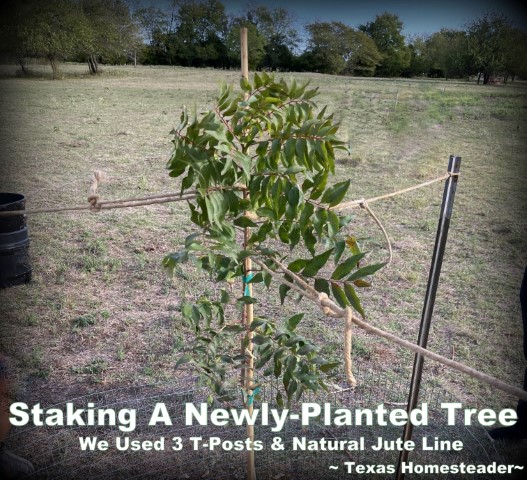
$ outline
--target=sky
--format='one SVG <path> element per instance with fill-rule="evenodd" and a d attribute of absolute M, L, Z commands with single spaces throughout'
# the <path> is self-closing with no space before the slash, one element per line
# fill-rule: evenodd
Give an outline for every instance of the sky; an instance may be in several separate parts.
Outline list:
<path fill-rule="evenodd" d="M 248 4 L 257 5 L 265 5 L 269 8 L 284 7 L 295 16 L 300 27 L 305 24 L 315 21 L 340 21 L 354 28 L 360 25 L 374 20 L 376 15 L 385 12 L 393 13 L 399 16 L 403 23 L 403 35 L 408 36 L 416 34 L 430 34 L 438 31 L 443 27 L 455 29 L 460 29 L 470 21 L 482 16 L 484 12 L 495 11 L 505 14 L 517 26 L 527 30 L 527 9 L 521 6 L 522 1 L 504 0 L 427 0 L 324 0 L 220 0 L 226 7 L 227 14 L 236 14 L 242 12 Z M 157 0 L 158 5 L 170 5 L 170 0 Z"/>

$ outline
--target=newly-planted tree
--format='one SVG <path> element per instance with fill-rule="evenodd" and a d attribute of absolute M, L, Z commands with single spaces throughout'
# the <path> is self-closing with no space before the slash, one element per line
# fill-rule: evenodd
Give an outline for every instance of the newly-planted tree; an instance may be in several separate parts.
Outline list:
<path fill-rule="evenodd" d="M 291 273 L 297 275 L 319 292 L 327 294 L 343 307 L 350 306 L 364 316 L 356 288 L 371 286 L 364 278 L 381 268 L 383 264 L 363 266 L 364 253 L 360 251 L 354 238 L 344 231 L 351 218 L 337 214 L 333 209 L 344 199 L 351 181 L 328 182 L 335 171 L 335 151 L 347 152 L 348 147 L 337 138 L 338 125 L 324 107 L 319 111 L 313 100 L 318 92 L 306 83 L 286 82 L 263 73 L 254 75 L 253 84 L 242 78 L 240 93 L 235 93 L 231 87 L 223 87 L 214 109 L 198 117 L 183 111 L 180 124 L 173 132 L 174 151 L 168 166 L 171 177 L 181 177 L 181 192 L 192 197 L 189 201 L 190 219 L 196 226 L 196 232 L 186 237 L 184 249 L 165 257 L 164 264 L 168 269 L 191 259 L 218 282 L 242 279 L 243 289 L 234 299 L 229 287 L 223 288 L 216 299 L 203 296 L 193 303 L 187 302 L 182 305 L 182 314 L 194 339 L 181 345 L 182 353 L 178 363 L 191 363 L 208 383 L 219 400 L 229 400 L 236 391 L 237 379 L 233 372 L 241 368 L 245 405 L 250 404 L 258 386 L 245 380 L 256 370 L 262 370 L 262 375 L 281 378 L 284 389 L 277 396 L 278 404 L 300 397 L 304 391 L 315 391 L 325 387 L 324 379 L 339 363 L 321 358 L 317 345 L 297 331 L 303 312 L 281 321 L 251 315 L 247 312 L 258 297 L 250 294 L 249 285 L 262 284 L 269 289 L 276 283 L 282 304 L 290 292 Z M 225 318 L 237 305 L 241 311 L 242 322 Z M 249 266 L 248 258 L 255 262 L 256 269 Z"/>

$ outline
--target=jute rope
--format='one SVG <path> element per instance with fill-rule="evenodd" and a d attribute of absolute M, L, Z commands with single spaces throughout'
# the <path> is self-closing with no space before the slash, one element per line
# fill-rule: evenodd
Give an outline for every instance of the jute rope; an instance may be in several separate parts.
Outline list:
<path fill-rule="evenodd" d="M 354 376 L 352 370 L 352 333 L 353 317 L 351 308 L 347 307 L 345 310 L 345 319 L 344 342 L 344 348 L 345 370 L 346 378 L 348 382 L 352 388 L 356 387 L 357 381 Z"/>
<path fill-rule="evenodd" d="M 279 278 L 280 282 L 289 286 L 318 305 L 324 314 L 336 318 L 344 318 L 347 324 L 351 314 L 351 321 L 366 331 L 412 351 L 441 364 L 470 376 L 476 379 L 521 399 L 527 400 L 527 391 L 507 383 L 494 377 L 426 349 L 383 330 L 373 326 L 353 315 L 350 308 L 342 309 L 324 293 L 317 293 L 316 298 L 313 294 L 313 287 L 305 288 L 306 282 L 297 275 L 286 268 L 279 262 L 273 259 L 277 265 L 292 281 L 284 280 L 279 272 L 272 270 L 260 260 L 253 258 L 253 262 L 273 276 Z M 346 328 L 344 351 L 346 377 L 351 386 L 356 386 L 356 381 L 351 370 L 351 337 L 347 340 L 349 333 Z"/>
<path fill-rule="evenodd" d="M 386 230 L 381 222 L 368 205 L 366 201 L 359 205 L 366 210 L 380 228 L 384 236 L 386 241 L 389 254 L 389 258 L 387 264 L 391 263 L 393 259 L 393 253 L 391 241 L 388 235 Z"/>
<path fill-rule="evenodd" d="M 393 197 L 418 189 L 423 188 L 432 184 L 443 181 L 447 179 L 452 176 L 458 176 L 458 173 L 448 173 L 441 176 L 419 184 L 393 192 L 379 196 L 366 199 L 362 198 L 360 199 L 342 203 L 331 208 L 332 210 L 337 211 L 344 210 L 350 208 L 354 208 L 361 207 L 362 204 L 368 203 L 372 203 L 389 198 Z"/>
<path fill-rule="evenodd" d="M 97 191 L 98 185 L 106 180 L 106 175 L 101 170 L 96 170 L 93 176 L 88 198 L 88 204 L 63 207 L 56 207 L 36 209 L 30 209 L 11 211 L 4 211 L 0 212 L 0 216 L 8 216 L 25 215 L 47 213 L 60 213 L 70 211 L 97 211 L 118 208 L 126 208 L 182 201 L 193 199 L 197 193 L 196 191 L 188 192 L 183 196 L 178 193 L 170 193 L 123 199 L 101 201 Z M 449 173 L 426 182 L 394 192 L 380 196 L 367 199 L 362 198 L 354 201 L 346 202 L 331 208 L 331 210 L 338 211 L 350 208 L 360 207 L 365 204 L 385 199 L 427 186 L 431 184 L 445 180 L 451 175 L 455 175 Z"/>
<path fill-rule="evenodd" d="M 184 194 L 172 192 L 173 193 L 158 194 L 114 200 L 100 200 L 100 196 L 97 192 L 99 185 L 107 180 L 107 175 L 102 170 L 96 170 L 92 177 L 92 182 L 89 188 L 88 204 L 65 207 L 57 207 L 37 209 L 5 211 L 0 212 L 0 216 L 8 216 L 23 215 L 45 213 L 59 213 L 71 211 L 96 211 L 121 208 L 128 208 L 173 202 L 191 200 L 195 198 L 198 192 L 196 190 L 188 191 Z"/>

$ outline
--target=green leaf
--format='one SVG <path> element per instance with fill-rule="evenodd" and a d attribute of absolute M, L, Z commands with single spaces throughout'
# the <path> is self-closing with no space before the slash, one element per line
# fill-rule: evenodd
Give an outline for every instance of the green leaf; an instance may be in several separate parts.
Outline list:
<path fill-rule="evenodd" d="M 288 286 L 284 284 L 281 284 L 279 287 L 279 293 L 281 304 L 282 305 L 284 304 L 285 298 L 287 294 L 291 287 Z"/>
<path fill-rule="evenodd" d="M 355 237 L 351 236 L 346 239 L 346 243 L 350 250 L 353 255 L 355 255 L 361 253 L 359 246 Z"/>
<path fill-rule="evenodd" d="M 347 281 L 351 282 L 357 280 L 357 279 L 361 279 L 369 275 L 372 275 L 386 265 L 386 261 L 385 263 L 374 264 L 366 266 L 361 268 L 355 272 L 349 277 L 348 277 Z"/>
<path fill-rule="evenodd" d="M 370 288 L 372 285 L 368 282 L 364 280 L 360 279 L 353 281 L 353 283 L 356 287 L 363 288 Z"/>
<path fill-rule="evenodd" d="M 319 238 L 322 238 L 325 225 L 328 217 L 328 213 L 325 209 L 321 208 L 318 208 L 316 213 L 315 216 L 314 224 L 315 230 Z"/>
<path fill-rule="evenodd" d="M 311 220 L 311 216 L 313 215 L 314 210 L 314 206 L 310 203 L 306 203 L 303 208 L 300 216 L 299 223 L 300 229 L 303 233 L 305 231 L 307 226 Z"/>
<path fill-rule="evenodd" d="M 270 348 L 264 352 L 261 356 L 262 357 L 258 358 L 254 365 L 256 369 L 260 369 L 261 368 L 269 361 L 273 354 L 273 350 L 274 349 Z"/>
<path fill-rule="evenodd" d="M 223 304 L 228 304 L 230 300 L 230 296 L 229 294 L 226 290 L 222 289 L 221 292 L 220 302 Z"/>
<path fill-rule="evenodd" d="M 196 232 L 187 236 L 185 239 L 185 248 L 189 248 L 192 244 L 196 243 L 198 243 L 194 241 L 201 236 L 201 233 L 200 232 Z"/>
<path fill-rule="evenodd" d="M 182 191 L 187 189 L 191 187 L 193 184 L 194 180 L 194 176 L 192 172 L 192 169 L 189 169 L 189 174 L 182 180 L 181 189 Z"/>
<path fill-rule="evenodd" d="M 275 378 L 277 378 L 281 375 L 282 369 L 282 363 L 279 358 L 276 357 L 276 353 L 275 351 L 274 363 L 274 367 L 273 372 L 275 376 Z"/>
<path fill-rule="evenodd" d="M 277 219 L 275 211 L 273 209 L 266 207 L 262 207 L 258 209 L 257 209 L 256 213 L 258 216 L 271 218 L 271 219 L 275 220 Z"/>
<path fill-rule="evenodd" d="M 334 212 L 330 211 L 328 211 L 328 222 L 329 220 L 328 229 L 328 233 L 330 237 L 331 237 L 335 236 L 338 232 L 340 228 L 340 223 L 339 218 Z"/>
<path fill-rule="evenodd" d="M 222 330 L 224 332 L 233 333 L 237 334 L 242 332 L 246 329 L 243 326 L 239 325 L 226 325 L 228 326 L 224 326 Z"/>
<path fill-rule="evenodd" d="M 294 331 L 302 319 L 304 315 L 304 313 L 300 313 L 289 318 L 286 323 L 285 325 L 288 330 L 293 331 Z"/>
<path fill-rule="evenodd" d="M 313 256 L 315 252 L 315 246 L 317 241 L 316 238 L 313 233 L 313 229 L 311 228 L 307 228 L 306 230 L 302 232 L 302 236 L 304 240 L 306 247 Z"/>
<path fill-rule="evenodd" d="M 330 293 L 330 288 L 329 283 L 327 280 L 320 278 L 316 278 L 314 283 L 314 287 L 316 291 L 322 293 L 326 293 L 329 297 Z"/>
<path fill-rule="evenodd" d="M 294 335 L 294 336 L 287 340 L 288 341 L 284 344 L 289 347 L 290 347 L 295 345 L 301 342 L 305 342 L 305 338 L 302 336 L 298 335 Z M 295 357 L 290 357 L 293 358 Z"/>
<path fill-rule="evenodd" d="M 173 264 L 179 263 L 183 263 L 187 262 L 189 258 L 188 253 L 187 251 L 183 251 L 179 252 L 173 253 L 166 255 L 163 261 L 163 265 L 166 267 L 170 267 Z"/>
<path fill-rule="evenodd" d="M 267 324 L 266 320 L 260 318 L 256 318 L 258 319 L 253 320 L 250 325 L 250 330 L 253 331 L 257 328 L 263 326 Z"/>
<path fill-rule="evenodd" d="M 285 220 L 287 221 L 282 222 L 280 226 L 278 231 L 278 235 L 280 239 L 283 243 L 288 244 L 289 242 L 289 221 Z"/>
<path fill-rule="evenodd" d="M 259 272 L 255 274 L 248 280 L 247 284 L 248 283 L 262 283 L 263 279 L 263 276 L 261 272 Z"/>
<path fill-rule="evenodd" d="M 193 358 L 189 355 L 182 355 L 177 361 L 175 365 L 176 370 L 179 366 L 180 366 L 191 361 L 192 359 Z"/>
<path fill-rule="evenodd" d="M 237 218 L 233 220 L 233 224 L 239 227 L 246 228 L 253 228 L 258 226 L 256 223 L 246 216 L 244 215 L 242 216 Z"/>
<path fill-rule="evenodd" d="M 297 354 L 300 355 L 306 355 L 312 352 L 314 352 L 318 350 L 318 349 L 319 348 L 314 345 L 310 344 L 306 344 L 298 349 Z"/>
<path fill-rule="evenodd" d="M 272 275 L 267 272 L 263 271 L 265 272 L 262 272 L 264 285 L 268 288 L 270 287 L 272 280 Z"/>
<path fill-rule="evenodd" d="M 342 240 L 335 242 L 334 260 L 334 264 L 338 264 L 343 253 L 345 249 L 346 243 Z"/>
<path fill-rule="evenodd" d="M 300 227 L 296 224 L 294 224 L 290 232 L 289 237 L 290 243 L 289 243 L 291 251 L 292 250 L 293 250 L 295 246 L 299 243 L 301 235 Z"/>
<path fill-rule="evenodd" d="M 318 367 L 319 369 L 320 370 L 325 373 L 339 366 L 341 364 L 338 362 L 335 362 L 331 363 L 327 363 L 323 364 Z"/>
<path fill-rule="evenodd" d="M 297 360 L 296 356 L 292 355 L 290 355 L 286 357 L 284 361 L 284 365 L 286 366 L 286 373 L 284 376 L 284 380 L 287 378 L 292 377 L 292 373 L 296 368 L 297 364 Z"/>
<path fill-rule="evenodd" d="M 358 263 L 366 254 L 361 252 L 360 254 L 350 257 L 344 261 L 344 262 L 337 266 L 331 276 L 331 280 L 339 280 L 347 275 L 356 267 Z"/>
<path fill-rule="evenodd" d="M 321 196 L 327 183 L 328 175 L 327 171 L 323 170 L 316 175 L 313 179 L 313 183 L 312 190 L 310 197 L 311 200 L 315 200 Z"/>
<path fill-rule="evenodd" d="M 252 304 L 256 303 L 256 299 L 250 296 L 243 296 L 239 298 L 236 301 L 244 304 Z"/>
<path fill-rule="evenodd" d="M 299 272 L 309 263 L 309 259 L 297 259 L 292 262 L 288 264 L 287 269 L 294 273 L 298 273 Z"/>
<path fill-rule="evenodd" d="M 255 335 L 253 338 L 253 343 L 257 345 L 263 345 L 271 342 L 271 338 L 268 337 L 263 335 Z"/>
<path fill-rule="evenodd" d="M 304 167 L 300 166 L 294 166 L 287 168 L 283 173 L 286 175 L 301 173 L 305 170 Z"/>
<path fill-rule="evenodd" d="M 344 290 L 347 298 L 350 304 L 357 312 L 361 314 L 362 317 L 366 317 L 364 312 L 359 299 L 354 289 L 350 283 L 345 283 L 344 286 Z"/>
<path fill-rule="evenodd" d="M 348 189 L 350 185 L 350 180 L 338 183 L 326 190 L 321 200 L 322 203 L 327 203 L 331 207 L 332 207 L 340 203 L 346 194 Z"/>
<path fill-rule="evenodd" d="M 288 204 L 292 206 L 290 207 L 296 208 L 300 203 L 301 197 L 301 193 L 299 188 L 295 185 L 294 187 L 290 189 L 287 195 Z"/>
<path fill-rule="evenodd" d="M 243 91 L 251 91 L 252 88 L 251 85 L 246 78 L 242 76 L 240 79 L 240 86 Z"/>
<path fill-rule="evenodd" d="M 334 297 L 337 302 L 342 308 L 346 308 L 349 304 L 346 296 L 345 293 L 341 287 L 337 284 L 333 282 L 331 282 L 331 289 Z"/>
<path fill-rule="evenodd" d="M 288 388 L 287 386 L 286 393 L 289 401 L 290 400 L 291 400 L 298 388 L 298 383 L 296 380 L 292 379 L 289 383 Z"/>
<path fill-rule="evenodd" d="M 309 262 L 302 272 L 303 276 L 311 277 L 317 274 L 318 272 L 327 262 L 334 249 L 332 248 L 321 254 L 317 255 L 311 260 Z"/>

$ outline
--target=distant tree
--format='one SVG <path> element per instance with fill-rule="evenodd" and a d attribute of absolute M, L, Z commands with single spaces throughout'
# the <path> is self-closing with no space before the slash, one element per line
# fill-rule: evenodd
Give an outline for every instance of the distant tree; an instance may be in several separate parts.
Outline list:
<path fill-rule="evenodd" d="M 286 45 L 280 42 L 276 39 L 272 39 L 271 42 L 267 43 L 264 48 L 265 54 L 262 61 L 262 67 L 266 69 L 282 71 L 291 71 L 294 63 L 294 55 L 291 49 Z"/>
<path fill-rule="evenodd" d="M 256 6 L 248 9 L 245 15 L 248 21 L 255 25 L 259 32 L 264 38 L 267 44 L 272 42 L 287 46 L 291 49 L 295 49 L 299 42 L 298 30 L 294 25 L 295 20 L 291 13 L 286 9 L 281 7 L 270 9 L 265 6 Z"/>
<path fill-rule="evenodd" d="M 58 78 L 58 62 L 65 59 L 78 59 L 87 60 L 92 73 L 97 73 L 98 63 L 101 58 L 111 62 L 126 61 L 128 53 L 139 45 L 138 29 L 130 14 L 128 4 L 122 0 L 27 0 L 22 2 L 11 1 L 4 4 L 5 10 L 1 21 L 5 22 L 1 32 L 7 41 L 5 47 L 24 69 L 23 59 L 27 57 L 42 57 L 48 60 L 52 68 L 53 78 Z"/>
<path fill-rule="evenodd" d="M 323 73 L 365 75 L 373 75 L 376 67 L 382 58 L 373 40 L 363 33 L 355 30 L 341 22 L 316 22 L 306 26 L 309 36 L 306 51 L 302 57 L 304 69 L 318 71 Z"/>
<path fill-rule="evenodd" d="M 23 5 L 27 14 L 21 21 L 22 22 L 18 27 L 17 42 L 19 42 L 18 49 L 28 55 L 47 58 L 52 69 L 54 79 L 58 77 L 58 62 L 68 57 L 72 57 L 90 41 L 91 30 L 89 23 L 83 13 L 80 5 L 72 0 L 49 0 L 45 2 L 34 0 L 16 3 L 16 8 Z"/>
<path fill-rule="evenodd" d="M 372 76 L 376 73 L 376 70 L 381 63 L 382 59 L 382 55 L 378 49 L 374 41 L 367 35 L 361 31 L 353 30 L 349 33 L 349 45 L 354 47 L 348 54 L 347 67 L 347 71 L 353 75 Z"/>
<path fill-rule="evenodd" d="M 227 56 L 227 51 L 224 40 L 227 32 L 228 21 L 223 4 L 218 0 L 206 0 L 202 2 L 191 0 L 181 0 L 176 2 L 177 8 L 174 15 L 175 31 L 169 34 L 168 48 L 171 59 L 175 63 L 186 66 L 224 66 Z"/>
<path fill-rule="evenodd" d="M 427 52 L 427 43 L 429 39 L 429 35 L 422 35 L 418 34 L 413 36 L 409 41 L 408 47 L 410 51 L 410 64 L 407 70 L 403 74 L 410 77 L 421 76 L 428 75 L 431 67 Z"/>
<path fill-rule="evenodd" d="M 131 14 L 127 3 L 123 0 L 80 0 L 82 10 L 89 24 L 90 31 L 86 38 L 83 49 L 88 61 L 90 73 L 94 74 L 98 73 L 98 62 L 102 60 L 108 63 L 121 63 L 126 60 L 130 52 L 134 52 L 140 46 L 139 26 Z"/>
<path fill-rule="evenodd" d="M 359 29 L 370 36 L 374 41 L 379 51 L 384 56 L 376 71 L 376 75 L 390 77 L 399 76 L 410 67 L 411 52 L 405 43 L 405 39 L 402 33 L 403 23 L 397 15 L 386 12 L 376 16 L 375 20 L 364 25 L 360 25 Z"/>
<path fill-rule="evenodd" d="M 8 62 L 15 61 L 20 67 L 23 74 L 27 73 L 26 66 L 26 58 L 32 55 L 27 36 L 27 30 L 26 23 L 31 13 L 31 2 L 22 3 L 17 0 L 6 0 L 0 3 L 0 53 L 4 62 Z"/>
<path fill-rule="evenodd" d="M 506 82 L 510 77 L 513 82 L 517 75 L 527 79 L 527 34 L 525 31 L 515 28 L 510 28 L 506 34 L 505 45 L 505 51 L 503 68 Z"/>
<path fill-rule="evenodd" d="M 138 26 L 140 35 L 144 43 L 141 53 L 141 62 L 148 64 L 165 64 L 169 63 L 168 54 L 168 40 L 170 24 L 170 20 L 166 12 L 154 6 L 137 8 L 133 14 L 135 22 Z"/>
<path fill-rule="evenodd" d="M 151 6 L 146 7 L 142 7 L 135 10 L 133 14 L 135 20 L 139 28 L 140 35 L 146 43 L 150 45 L 154 43 L 156 35 L 160 33 L 168 33 L 168 30 L 170 22 L 167 13 L 157 7 Z"/>
<path fill-rule="evenodd" d="M 430 36 L 426 43 L 425 54 L 429 62 L 431 72 L 440 72 L 445 79 L 452 78 L 458 78 L 466 76 L 470 73 L 471 67 L 471 59 L 468 53 L 466 33 L 462 31 L 449 29 L 442 29 Z"/>
<path fill-rule="evenodd" d="M 299 38 L 297 29 L 294 25 L 294 18 L 289 11 L 281 7 L 270 9 L 265 6 L 250 7 L 246 12 L 244 17 L 248 23 L 254 25 L 258 34 L 263 40 L 264 55 L 258 63 L 257 67 L 273 70 L 291 70 L 294 58 L 293 50 L 297 47 Z"/>
<path fill-rule="evenodd" d="M 510 22 L 506 17 L 499 13 L 494 12 L 485 14 L 480 18 L 476 19 L 467 25 L 468 51 L 471 57 L 472 62 L 478 76 L 478 85 L 483 75 L 483 83 L 487 84 L 492 76 L 503 70 L 505 67 L 508 42 L 508 37 L 512 28 Z"/>
<path fill-rule="evenodd" d="M 344 32 L 349 27 L 339 22 L 315 22 L 306 26 L 309 36 L 308 42 L 305 54 L 306 64 L 307 69 L 323 73 L 338 74 L 344 71 L 346 63 L 341 46 Z"/>

